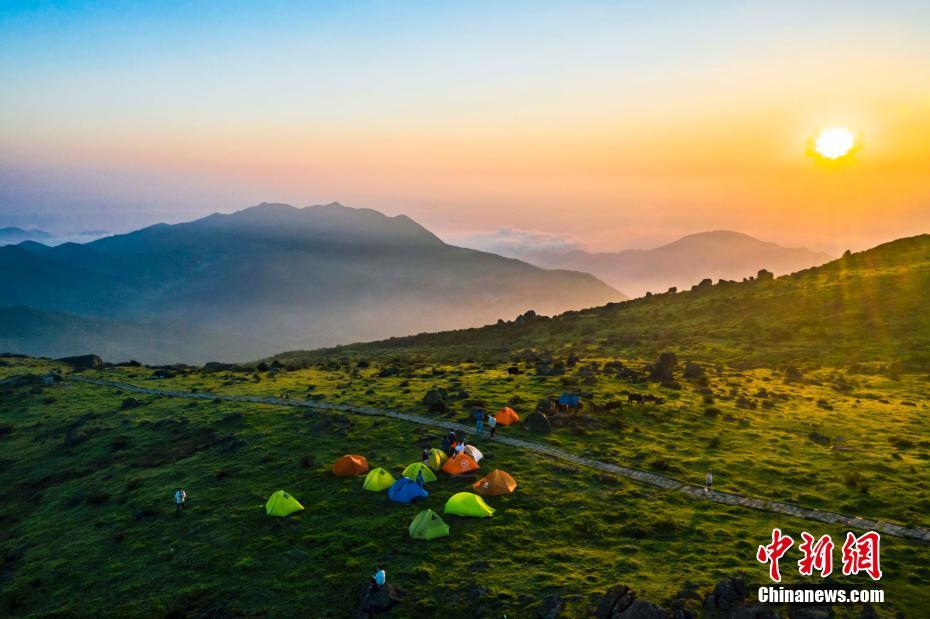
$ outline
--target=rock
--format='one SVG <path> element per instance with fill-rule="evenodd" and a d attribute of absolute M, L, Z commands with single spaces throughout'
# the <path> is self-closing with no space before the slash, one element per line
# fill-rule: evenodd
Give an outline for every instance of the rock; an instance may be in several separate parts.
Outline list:
<path fill-rule="evenodd" d="M 129 409 L 136 408 L 141 406 L 141 402 L 133 397 L 128 397 L 123 400 L 121 406 L 122 409 Z"/>
<path fill-rule="evenodd" d="M 702 365 L 692 361 L 688 361 L 684 366 L 683 375 L 685 379 L 693 380 L 701 378 L 705 376 L 705 371 Z"/>
<path fill-rule="evenodd" d="M 445 389 L 430 389 L 421 400 L 423 404 L 430 408 L 432 408 L 436 403 L 441 402 L 445 403 L 448 399 L 448 394 Z"/>
<path fill-rule="evenodd" d="M 596 614 L 597 619 L 609 619 L 617 617 L 631 605 L 635 598 L 635 593 L 628 587 L 619 583 L 610 588 L 598 604 Z"/>
<path fill-rule="evenodd" d="M 808 436 L 811 441 L 817 444 L 822 445 L 828 445 L 831 441 L 830 437 L 820 433 L 813 431 Z"/>
<path fill-rule="evenodd" d="M 635 599 L 629 607 L 619 615 L 612 615 L 621 619 L 670 619 L 672 615 L 668 611 L 650 602 L 640 599 Z"/>
<path fill-rule="evenodd" d="M 556 594 L 550 594 L 543 597 L 537 611 L 537 616 L 541 619 L 554 619 L 558 617 L 564 608 L 564 602 L 560 596 Z"/>
<path fill-rule="evenodd" d="M 773 281 L 774 277 L 773 273 L 763 268 L 758 271 L 756 278 L 757 281 Z"/>
<path fill-rule="evenodd" d="M 99 356 L 92 354 L 83 355 L 60 358 L 56 360 L 71 366 L 74 370 L 99 369 L 103 368 L 103 361 Z"/>
<path fill-rule="evenodd" d="M 162 379 L 169 379 L 175 376 L 174 372 L 166 369 L 158 369 L 153 372 L 151 376 L 155 378 Z"/>
<path fill-rule="evenodd" d="M 785 368 L 785 382 L 800 382 L 803 378 L 801 371 L 797 368 L 790 365 Z"/>
<path fill-rule="evenodd" d="M 40 376 L 32 374 L 19 374 L 17 375 L 12 375 L 0 380 L 0 388 L 10 389 L 24 387 L 30 387 L 39 385 L 43 382 Z"/>
<path fill-rule="evenodd" d="M 387 367 L 381 370 L 377 375 L 381 378 L 386 378 L 396 376 L 400 374 L 400 369 L 396 367 L 392 366 L 391 367 Z"/>
<path fill-rule="evenodd" d="M 70 430 L 65 436 L 64 442 L 64 446 L 68 447 L 72 447 L 77 445 L 87 440 L 88 436 L 85 432 L 78 430 Z"/>
<path fill-rule="evenodd" d="M 367 583 L 361 586 L 358 596 L 358 603 L 352 617 L 365 618 L 381 613 L 386 612 L 400 603 L 403 593 L 400 589 L 389 583 L 381 587 L 379 591 L 373 592 L 369 592 L 369 586 Z"/>
<path fill-rule="evenodd" d="M 677 358 L 675 354 L 671 352 L 664 352 L 660 354 L 659 358 L 652 368 L 649 379 L 664 382 L 670 382 L 674 381 L 674 372 L 678 366 Z"/>
<path fill-rule="evenodd" d="M 729 577 L 718 582 L 710 595 L 714 597 L 715 607 L 724 610 L 729 609 L 736 604 L 745 600 L 748 594 L 748 590 L 744 581 L 740 578 Z"/>
<path fill-rule="evenodd" d="M 528 415 L 524 422 L 524 427 L 531 432 L 538 433 L 547 433 L 551 432 L 551 425 L 547 416 L 538 410 Z"/>

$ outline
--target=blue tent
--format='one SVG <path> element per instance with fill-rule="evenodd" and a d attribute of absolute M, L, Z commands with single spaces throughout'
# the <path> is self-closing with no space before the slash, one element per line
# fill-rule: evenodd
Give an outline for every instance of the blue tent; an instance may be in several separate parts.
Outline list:
<path fill-rule="evenodd" d="M 559 405 L 574 408 L 578 407 L 580 401 L 580 397 L 576 394 L 564 393 L 560 395 L 558 401 Z"/>
<path fill-rule="evenodd" d="M 388 498 L 392 501 L 407 504 L 421 498 L 428 497 L 428 492 L 414 481 L 407 477 L 402 477 L 393 484 L 387 491 Z"/>

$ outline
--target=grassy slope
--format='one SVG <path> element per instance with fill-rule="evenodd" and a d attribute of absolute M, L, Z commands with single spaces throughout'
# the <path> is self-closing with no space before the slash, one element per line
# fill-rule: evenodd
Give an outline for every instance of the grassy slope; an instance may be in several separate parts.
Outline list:
<path fill-rule="evenodd" d="M 148 398 L 140 409 L 119 410 L 123 395 L 90 386 L 72 385 L 2 396 L 2 421 L 14 427 L 0 442 L 2 588 L 0 609 L 24 614 L 77 613 L 106 606 L 121 614 L 167 614 L 173 609 L 210 609 L 288 616 L 331 608 L 331 616 L 343 616 L 376 558 L 385 558 L 393 580 L 408 592 L 403 613 L 435 614 L 435 607 L 452 602 L 464 612 L 530 614 L 539 595 L 555 590 L 569 597 L 569 615 L 585 616 L 597 595 L 618 581 L 660 603 L 690 580 L 704 593 L 720 577 L 741 572 L 760 582 L 765 569 L 753 561 L 754 548 L 778 525 L 798 537 L 801 530 L 841 535 L 830 527 L 709 504 L 551 464 L 521 452 L 483 447 L 490 463 L 513 473 L 521 484 L 515 496 L 491 501 L 500 510 L 490 521 L 449 520 L 454 533 L 447 543 L 414 544 L 406 536 L 406 524 L 420 508 L 395 506 L 359 489 L 360 482 L 332 478 L 326 471 L 331 460 L 345 452 L 359 452 L 396 472 L 417 457 L 425 430 L 386 420 L 309 416 L 287 409 Z M 109 378 L 159 386 L 254 394 L 315 394 L 332 401 L 368 403 L 424 412 L 419 398 L 433 385 L 465 389 L 490 407 L 513 401 L 524 414 L 540 396 L 575 387 L 591 392 L 583 419 L 567 421 L 545 440 L 583 453 L 700 482 L 705 468 L 713 468 L 720 488 L 927 526 L 928 490 L 927 366 L 930 260 L 927 237 L 905 240 L 789 278 L 644 299 L 561 317 L 279 357 L 292 371 L 223 374 L 183 373 L 175 378 L 148 384 L 148 368 L 117 368 L 100 373 Z M 917 616 L 929 601 L 930 547 L 886 537 L 882 554 L 888 607 Z M 712 404 L 693 382 L 674 390 L 581 370 L 590 363 L 618 359 L 637 369 L 665 349 L 707 365 Z M 278 488 L 288 488 L 309 510 L 286 521 L 266 519 L 258 508 L 263 496 Z M 616 399 L 626 389 L 661 394 L 668 403 L 615 413 L 594 412 L 589 404 Z M 564 359 L 573 350 L 583 361 L 562 377 L 535 376 L 531 366 L 538 356 Z M 190 489 L 192 510 L 177 520 L 171 515 L 171 493 L 178 482 Z M 426 506 L 436 509 L 462 484 L 442 476 Z M 83 422 L 86 441 L 63 448 L 67 428 L 86 413 L 100 414 Z M 1 375 L 46 369 L 45 362 L 26 360 L 0 370 Z M 804 382 L 785 382 L 784 365 L 789 362 L 805 370 Z M 513 378 L 504 371 L 515 360 L 529 372 Z M 454 401 L 450 417 L 465 416 L 464 401 Z M 401 370 L 397 377 L 376 377 L 387 366 Z M 147 508 L 158 514 L 135 521 L 131 515 Z M 810 439 L 812 431 L 831 439 L 825 446 Z M 299 464 L 306 454 L 316 457 L 309 469 Z M 173 430 L 163 419 L 187 419 Z M 490 589 L 484 597 L 473 593 L 476 585 Z M 756 408 L 737 406 L 740 395 Z"/>

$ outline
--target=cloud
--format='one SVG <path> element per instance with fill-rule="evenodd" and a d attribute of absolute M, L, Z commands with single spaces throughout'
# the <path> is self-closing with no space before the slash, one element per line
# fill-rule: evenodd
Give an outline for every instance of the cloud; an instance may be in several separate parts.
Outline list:
<path fill-rule="evenodd" d="M 551 233 L 540 231 L 506 227 L 493 231 L 481 231 L 463 235 L 459 235 L 448 240 L 453 244 L 516 258 L 526 258 L 541 255 L 547 255 L 563 253 L 581 248 L 581 244 L 571 236 Z"/>

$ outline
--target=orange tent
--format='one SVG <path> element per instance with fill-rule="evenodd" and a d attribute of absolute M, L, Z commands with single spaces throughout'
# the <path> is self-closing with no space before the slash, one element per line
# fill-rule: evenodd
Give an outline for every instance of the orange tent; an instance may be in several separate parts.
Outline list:
<path fill-rule="evenodd" d="M 516 412 L 509 407 L 505 407 L 497 412 L 495 416 L 497 423 L 504 426 L 519 423 L 520 419 Z"/>
<path fill-rule="evenodd" d="M 355 476 L 363 474 L 369 471 L 369 466 L 365 457 L 360 455 L 344 455 L 335 461 L 332 467 L 334 475 L 339 476 Z"/>
<path fill-rule="evenodd" d="M 452 475 L 458 475 L 470 473 L 478 470 L 478 463 L 471 456 L 463 452 L 450 457 L 443 465 L 442 470 Z"/>
<path fill-rule="evenodd" d="M 472 486 L 476 494 L 487 496 L 493 496 L 512 493 L 517 485 L 516 481 L 507 473 L 498 469 L 497 468 Z"/>

